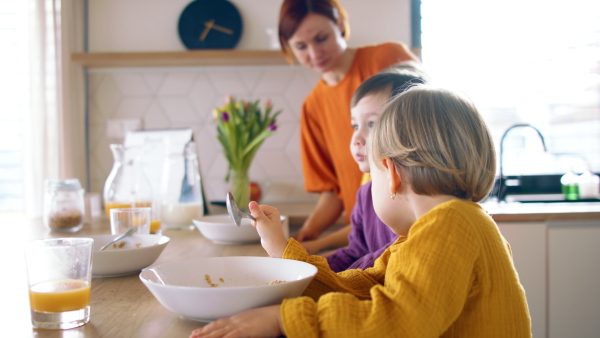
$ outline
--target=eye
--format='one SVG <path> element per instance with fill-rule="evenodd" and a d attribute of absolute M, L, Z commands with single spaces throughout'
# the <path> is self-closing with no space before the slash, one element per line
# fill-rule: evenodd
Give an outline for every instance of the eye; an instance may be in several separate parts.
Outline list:
<path fill-rule="evenodd" d="M 294 48 L 297 50 L 302 50 L 306 49 L 306 45 L 304 44 L 298 44 L 294 45 Z"/>
<path fill-rule="evenodd" d="M 321 36 L 317 36 L 315 39 L 316 42 L 320 43 L 326 41 L 328 39 L 328 35 L 325 35 Z"/>
<path fill-rule="evenodd" d="M 376 122 L 377 121 L 369 121 L 368 124 L 369 128 L 373 128 L 375 126 Z"/>
<path fill-rule="evenodd" d="M 357 131 L 359 128 L 358 124 L 352 124 L 352 126 L 353 130 Z"/>

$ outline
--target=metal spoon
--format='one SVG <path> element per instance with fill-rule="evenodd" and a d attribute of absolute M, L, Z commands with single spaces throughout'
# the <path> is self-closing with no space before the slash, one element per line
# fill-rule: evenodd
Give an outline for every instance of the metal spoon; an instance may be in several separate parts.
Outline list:
<path fill-rule="evenodd" d="M 117 237 L 113 240 L 111 241 L 107 244 L 102 247 L 101 247 L 99 251 L 102 251 L 108 247 L 112 244 L 117 242 L 124 238 L 129 236 L 133 234 L 133 233 L 137 231 L 137 227 L 133 227 L 131 228 L 123 234 Z"/>
<path fill-rule="evenodd" d="M 226 198 L 226 204 L 229 216 L 235 222 L 238 227 L 241 225 L 241 219 L 244 218 L 248 218 L 254 221 L 255 221 L 255 218 L 251 215 L 241 211 L 238 207 L 233 196 L 230 192 L 228 192 Z"/>

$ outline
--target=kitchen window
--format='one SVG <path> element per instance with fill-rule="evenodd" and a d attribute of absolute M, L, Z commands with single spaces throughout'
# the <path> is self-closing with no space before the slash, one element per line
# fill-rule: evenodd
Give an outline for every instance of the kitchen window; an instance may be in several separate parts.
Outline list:
<path fill-rule="evenodd" d="M 25 58 L 22 47 L 22 31 L 19 25 L 18 9 L 20 1 L 1 1 L 0 6 L 0 46 L 2 46 L 2 53 L 0 53 L 0 100 L 0 212 L 24 210 L 22 152 L 22 126 L 21 111 L 26 99 L 27 91 L 23 86 L 24 68 L 21 61 Z"/>
<path fill-rule="evenodd" d="M 421 10 L 422 48 L 423 63 L 436 84 L 461 90 L 475 102 L 489 124 L 498 148 L 501 135 L 510 126 L 516 123 L 529 123 L 541 130 L 545 137 L 549 153 L 544 153 L 538 138 L 533 131 L 511 132 L 510 140 L 506 139 L 505 147 L 509 152 L 504 160 L 505 174 L 561 174 L 572 168 L 580 172 L 588 166 L 597 173 L 600 168 L 600 2 L 586 0 L 560 1 L 522 0 L 493 1 L 469 0 L 422 0 Z"/>

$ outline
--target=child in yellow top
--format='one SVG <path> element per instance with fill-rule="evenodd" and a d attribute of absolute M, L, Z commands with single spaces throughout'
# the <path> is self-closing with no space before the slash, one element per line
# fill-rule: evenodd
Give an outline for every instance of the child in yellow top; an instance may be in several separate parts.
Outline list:
<path fill-rule="evenodd" d="M 531 337 L 531 325 L 525 295 L 512 262 L 510 248 L 493 221 L 477 203 L 487 196 L 493 185 L 496 169 L 494 145 L 488 128 L 472 103 L 456 93 L 427 86 L 416 86 L 399 95 L 386 106 L 369 139 L 369 158 L 372 180 L 372 193 L 375 210 L 380 219 L 401 237 L 375 261 L 374 267 L 364 270 L 347 270 L 336 274 L 329 269 L 325 257 L 309 256 L 301 245 L 293 239 L 286 240 L 282 233 L 277 209 L 251 202 L 249 206 L 261 237 L 261 243 L 270 256 L 306 261 L 318 267 L 319 272 L 301 297 L 284 300 L 283 304 L 250 310 L 228 318 L 221 319 L 193 332 L 191 337 L 214 336 L 278 336 L 282 334 L 291 337 Z"/>

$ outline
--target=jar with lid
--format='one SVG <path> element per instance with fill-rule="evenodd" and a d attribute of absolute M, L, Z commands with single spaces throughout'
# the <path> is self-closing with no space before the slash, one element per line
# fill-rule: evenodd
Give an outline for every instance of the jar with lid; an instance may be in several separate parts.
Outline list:
<path fill-rule="evenodd" d="M 579 200 L 579 188 L 578 183 L 579 179 L 577 174 L 576 174 L 571 170 L 561 177 L 560 181 L 563 195 L 566 200 Z"/>
<path fill-rule="evenodd" d="M 85 213 L 84 196 L 84 191 L 78 179 L 68 179 L 64 180 L 47 180 L 45 183 L 45 192 L 43 208 L 43 219 L 45 226 L 53 231 L 66 232 L 74 232 L 78 231 L 82 228 Z"/>

